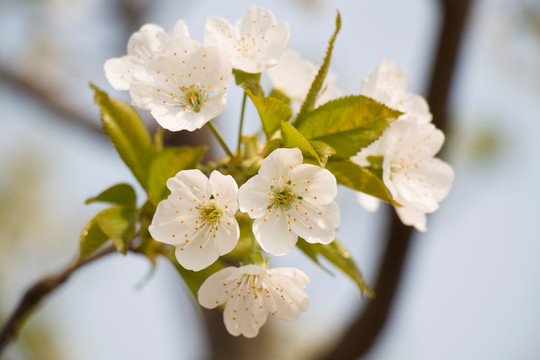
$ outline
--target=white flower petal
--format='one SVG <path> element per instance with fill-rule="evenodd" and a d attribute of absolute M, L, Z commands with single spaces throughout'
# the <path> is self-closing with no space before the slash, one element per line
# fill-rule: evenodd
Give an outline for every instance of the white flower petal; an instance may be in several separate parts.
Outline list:
<path fill-rule="evenodd" d="M 238 200 L 240 204 L 240 210 L 249 214 L 250 218 L 260 218 L 266 215 L 268 211 L 269 197 L 272 194 L 268 194 L 271 183 L 264 181 L 264 178 L 254 176 L 241 186 L 238 192 Z"/>
<path fill-rule="evenodd" d="M 233 45 L 237 40 L 237 33 L 234 27 L 226 20 L 220 17 L 216 16 L 209 16 L 205 25 L 204 40 L 205 44 L 212 46 L 220 46 L 230 53 L 234 51 Z"/>
<path fill-rule="evenodd" d="M 240 234 L 240 232 L 238 224 L 233 215 L 229 219 L 223 218 L 216 232 L 210 236 L 214 237 L 213 240 L 216 244 L 218 251 L 219 255 L 224 255 L 228 253 L 234 249 L 238 242 Z"/>
<path fill-rule="evenodd" d="M 290 100 L 290 105 L 294 113 L 298 112 L 302 104 L 317 73 L 318 69 L 314 64 L 301 58 L 299 54 L 287 50 L 281 57 L 278 64 L 268 69 L 268 74 L 272 83 L 274 88 L 284 93 Z M 315 108 L 331 100 L 338 98 L 341 94 L 340 90 L 336 87 L 336 76 L 330 71 L 327 76 L 319 93 L 319 96 L 315 104 Z"/>
<path fill-rule="evenodd" d="M 407 77 L 403 70 L 398 67 L 393 63 L 383 58 L 376 68 L 373 73 L 362 81 L 360 93 L 365 96 L 367 96 L 385 104 L 386 105 L 392 107 L 401 99 L 407 88 L 408 84 Z"/>
<path fill-rule="evenodd" d="M 303 101 L 309 90 L 309 87 L 316 75 L 317 69 L 315 65 L 308 61 L 302 59 L 298 53 L 290 51 L 286 51 L 281 57 L 278 65 L 270 68 L 267 72 L 272 83 L 273 87 L 283 92 L 292 100 Z"/>
<path fill-rule="evenodd" d="M 240 34 L 245 34 L 249 33 L 254 34 L 265 32 L 274 27 L 277 23 L 277 22 L 272 12 L 266 9 L 260 8 L 259 9 L 256 5 L 252 5 L 245 16 L 237 21 L 236 28 Z"/>
<path fill-rule="evenodd" d="M 161 50 L 168 40 L 169 37 L 164 29 L 157 25 L 153 24 L 145 24 L 129 38 L 127 47 L 128 55 L 133 55 L 148 59 L 157 51 Z"/>
<path fill-rule="evenodd" d="M 169 39 L 167 34 L 160 26 L 153 24 L 144 24 L 141 29 L 133 34 L 128 41 L 127 50 L 127 55 L 121 58 L 116 58 L 107 60 L 104 67 L 106 77 L 110 84 L 117 90 L 128 90 L 134 77 L 137 73 L 140 77 L 149 77 L 145 67 L 157 51 L 161 50 L 165 45 Z"/>
<path fill-rule="evenodd" d="M 288 278 L 293 282 L 294 286 L 300 289 L 304 288 L 308 285 L 310 281 L 308 276 L 303 272 L 297 268 L 289 267 L 282 267 L 280 268 L 274 268 L 267 271 L 269 275 L 274 276 L 281 275 L 279 276 L 284 276 Z"/>
<path fill-rule="evenodd" d="M 173 177 L 167 180 L 166 184 L 171 193 L 182 192 L 182 195 L 188 197 L 188 201 L 192 201 L 194 199 L 200 199 L 204 195 L 211 193 L 211 187 L 208 179 L 199 169 L 191 169 L 189 170 L 183 170 L 179 172 Z"/>
<path fill-rule="evenodd" d="M 181 207 L 173 201 L 169 200 L 170 201 L 163 201 L 158 204 L 152 223 L 149 227 L 149 231 L 153 238 L 158 241 L 172 245 L 183 245 L 185 241 L 185 235 L 191 232 L 192 224 L 197 220 L 198 216 L 197 212 L 182 211 Z M 170 200 L 173 196 L 172 194 L 169 198 Z"/>
<path fill-rule="evenodd" d="M 234 214 L 238 209 L 238 198 L 237 200 L 238 187 L 237 183 L 231 175 L 223 175 L 218 170 L 214 170 L 209 177 L 209 181 L 212 187 L 212 193 L 215 197 L 215 200 L 218 205 L 226 205 L 229 212 L 234 215 Z"/>
<path fill-rule="evenodd" d="M 270 307 L 272 315 L 287 321 L 295 321 L 299 319 L 302 312 L 306 312 L 309 307 L 309 298 L 302 289 L 304 287 L 299 287 L 297 282 L 279 272 L 280 268 L 269 270 L 266 282 L 269 286 L 270 292 Z"/>
<path fill-rule="evenodd" d="M 370 76 L 366 78 L 362 81 L 361 94 L 372 98 L 388 106 L 404 113 L 404 115 L 400 116 L 399 120 L 404 120 L 409 114 L 415 117 L 414 121 L 418 121 L 421 123 L 427 123 L 431 122 L 432 118 L 428 105 L 424 98 L 418 95 L 406 93 L 408 83 L 406 73 L 395 64 L 385 59 L 383 59 Z"/>
<path fill-rule="evenodd" d="M 229 300 L 225 306 L 224 315 L 224 322 L 228 331 L 234 336 L 243 335 L 248 338 L 253 338 L 258 334 L 260 327 L 262 327 L 267 320 L 268 312 L 264 307 L 262 296 L 253 297 L 253 294 L 247 294 L 246 290 L 243 294 L 238 294 Z"/>
<path fill-rule="evenodd" d="M 253 226 L 253 233 L 264 251 L 276 256 L 284 255 L 289 253 L 293 250 L 297 240 L 297 234 L 292 231 L 291 225 L 292 221 L 279 209 L 276 209 L 271 212 L 268 212 L 266 217 L 255 219 Z"/>
<path fill-rule="evenodd" d="M 357 192 L 357 199 L 359 204 L 365 209 L 370 212 L 375 212 L 379 209 L 381 201 L 377 198 L 367 194 L 361 192 Z"/>
<path fill-rule="evenodd" d="M 176 249 L 175 254 L 178 261 L 184 268 L 195 271 L 198 271 L 207 267 L 216 261 L 219 256 L 218 250 L 214 241 L 209 241 L 209 239 L 205 239 L 198 237 L 184 246 L 177 246 Z M 208 238 L 208 234 L 200 234 L 204 235 Z"/>
<path fill-rule="evenodd" d="M 137 63 L 130 59 L 126 57 L 120 58 L 113 58 L 106 61 L 104 65 L 105 76 L 113 88 L 117 90 L 128 90 L 132 77 L 132 73 L 136 70 Z"/>
<path fill-rule="evenodd" d="M 425 166 L 430 169 L 425 171 L 430 171 L 427 177 L 429 186 L 431 185 L 431 191 L 436 200 L 439 201 L 443 200 L 447 195 L 450 189 L 452 183 L 455 177 L 454 170 L 450 165 L 443 161 L 437 158 L 432 158 Z"/>
<path fill-rule="evenodd" d="M 293 187 L 293 191 L 305 198 L 312 200 L 316 200 L 317 203 L 324 204 L 331 202 L 337 196 L 337 184 L 335 176 L 329 171 L 314 165 L 306 164 L 300 164 L 291 171 L 290 177 L 294 185 Z"/>
<path fill-rule="evenodd" d="M 264 62 L 264 65 L 259 67 L 259 71 L 257 72 L 262 72 L 275 65 L 278 64 L 280 58 L 286 49 L 289 40 L 290 34 L 290 28 L 287 22 L 283 22 L 272 28 L 268 31 L 264 40 L 267 45 L 263 48 L 261 56 Z"/>
<path fill-rule="evenodd" d="M 271 13 L 267 10 L 252 6 L 245 17 L 239 20 L 234 28 L 226 20 L 215 16 L 209 17 L 206 24 L 204 37 L 206 45 L 220 46 L 230 54 L 233 68 L 250 73 L 260 73 L 266 70 L 267 68 L 276 64 L 286 47 L 289 39 L 289 28 L 287 24 L 283 23 L 276 26 L 276 21 Z"/>
<path fill-rule="evenodd" d="M 291 224 L 293 231 L 309 243 L 318 243 L 327 244 L 333 241 L 335 237 L 334 231 L 339 224 L 340 217 L 338 205 L 334 202 L 326 204 L 315 204 L 311 201 L 304 200 L 297 207 L 291 210 L 291 214 L 292 220 Z"/>
<path fill-rule="evenodd" d="M 430 123 L 432 119 L 432 114 L 430 113 L 429 106 L 426 100 L 421 96 L 414 94 L 405 94 L 402 98 L 396 109 L 407 114 L 411 114 L 417 117 L 418 121 L 421 123 Z"/>
<path fill-rule="evenodd" d="M 173 37 L 185 37 L 189 38 L 189 31 L 187 26 L 183 20 L 181 19 L 179 20 L 178 20 L 174 27 L 173 32 Z"/>
<path fill-rule="evenodd" d="M 410 226 L 414 226 L 417 230 L 421 232 L 425 232 L 427 228 L 427 224 L 426 213 L 422 211 L 418 210 L 413 207 L 409 207 L 405 206 L 406 207 L 395 207 L 396 211 L 399 217 L 403 224 Z"/>
<path fill-rule="evenodd" d="M 228 300 L 229 295 L 225 293 L 228 279 L 231 275 L 237 272 L 237 268 L 232 266 L 220 270 L 208 277 L 201 286 L 198 291 L 198 300 L 201 306 L 211 309 L 214 308 Z"/>
<path fill-rule="evenodd" d="M 301 164 L 302 164 L 303 158 L 301 151 L 297 148 L 287 149 L 282 148 L 274 150 L 270 155 L 268 155 L 264 160 L 258 173 L 263 177 L 272 179 L 273 178 L 279 179 L 283 176 L 287 177 L 291 169 Z"/>

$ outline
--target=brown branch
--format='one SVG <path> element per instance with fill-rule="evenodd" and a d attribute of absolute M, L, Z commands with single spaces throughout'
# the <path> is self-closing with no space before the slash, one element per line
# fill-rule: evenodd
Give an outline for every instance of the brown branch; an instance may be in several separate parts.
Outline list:
<path fill-rule="evenodd" d="M 393 305 L 403 271 L 407 256 L 410 250 L 412 229 L 403 225 L 393 211 L 390 219 L 391 227 L 387 235 L 387 241 L 377 279 L 374 288 L 377 298 L 369 303 L 364 311 L 359 313 L 345 332 L 343 336 L 331 350 L 320 359 L 328 360 L 355 359 L 366 354 L 370 350 L 377 340 L 386 323 Z M 447 105 L 460 44 L 467 16 L 472 0 L 441 0 L 443 7 L 443 22 L 432 72 L 428 95 L 428 99 L 434 119 L 434 124 L 444 130 L 446 126 Z"/>
<path fill-rule="evenodd" d="M 38 281 L 27 290 L 15 310 L 9 318 L 0 333 L 0 356 L 8 344 L 17 336 L 18 332 L 34 308 L 41 302 L 44 297 L 61 285 L 77 270 L 88 264 L 93 262 L 109 254 L 116 252 L 116 248 L 111 245 L 89 257 L 68 267 L 56 274 L 47 276 Z"/>
<path fill-rule="evenodd" d="M 57 119 L 61 121 L 66 121 L 69 123 L 83 128 L 94 134 L 105 135 L 99 122 L 93 121 L 79 112 L 65 105 L 61 98 L 56 97 L 57 91 L 29 79 L 0 64 L 0 81 L 4 82 L 10 87 L 19 91 L 27 95 L 52 112 L 58 115 Z"/>

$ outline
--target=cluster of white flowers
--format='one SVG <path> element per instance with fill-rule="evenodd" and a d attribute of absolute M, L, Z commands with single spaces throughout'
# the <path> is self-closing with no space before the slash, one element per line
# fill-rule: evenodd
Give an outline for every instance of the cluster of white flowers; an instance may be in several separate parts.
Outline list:
<path fill-rule="evenodd" d="M 189 38 L 189 32 L 184 22 L 179 20 L 171 36 L 159 26 L 152 24 L 145 25 L 130 37 L 126 56 L 108 60 L 105 64 L 105 74 L 111 85 L 118 90 L 129 90 L 134 105 L 146 110 L 150 110 L 152 115 L 161 126 L 172 131 L 186 130 L 191 131 L 198 129 L 221 113 L 226 104 L 227 88 L 233 68 L 249 73 L 261 73 L 269 67 L 277 64 L 287 45 L 289 37 L 289 27 L 287 23 L 278 24 L 270 11 L 252 6 L 247 15 L 233 27 L 224 19 L 215 16 L 208 19 L 205 30 L 205 40 L 203 44 Z"/>
<path fill-rule="evenodd" d="M 214 16 L 207 19 L 203 44 L 191 39 L 185 23 L 180 19 L 171 34 L 154 24 L 145 25 L 129 39 L 126 57 L 109 59 L 105 64 L 105 75 L 116 90 L 129 90 L 134 105 L 149 111 L 161 126 L 172 131 L 199 129 L 221 113 L 226 103 L 228 85 L 232 74 L 259 74 L 267 70 L 274 87 L 288 98 L 293 114 L 298 112 L 317 73 L 317 67 L 293 52 L 285 52 L 289 37 L 288 23 L 278 23 L 270 11 L 252 6 L 246 15 L 233 26 L 225 19 Z M 334 200 L 337 194 L 336 178 L 331 172 L 318 166 L 303 163 L 302 153 L 298 148 L 288 149 L 280 148 L 272 152 L 263 160 L 257 175 L 250 178 L 239 188 L 233 177 L 214 170 L 209 178 L 199 170 L 182 170 L 166 182 L 171 194 L 157 206 L 149 231 L 155 240 L 174 246 L 177 260 L 184 268 L 195 271 L 206 268 L 236 247 L 240 237 L 240 230 L 236 215 L 243 211 L 253 220 L 252 231 L 254 238 L 266 253 L 277 256 L 288 254 L 294 249 L 299 236 L 309 243 L 330 244 L 340 223 L 340 211 Z M 434 158 L 444 140 L 443 134 L 432 125 L 428 105 L 422 97 L 406 93 L 407 81 L 405 74 L 391 62 L 383 60 L 372 74 L 362 82 L 361 93 L 403 113 L 384 133 L 381 137 L 350 159 L 363 167 L 370 166 L 370 156 L 382 157 L 382 179 L 397 204 L 396 211 L 404 223 L 424 232 L 426 226 L 426 214 L 436 210 L 439 202 L 446 196 L 454 176 L 452 168 L 441 160 Z M 309 298 L 302 289 L 309 283 L 308 277 L 298 269 L 284 268 L 267 269 L 265 265 L 253 263 L 238 267 L 227 267 L 209 276 L 199 289 L 198 300 L 203 307 L 212 308 L 225 304 L 224 319 L 228 331 L 233 335 L 256 336 L 270 313 L 283 320 L 294 321 L 309 307 Z M 331 72 L 325 79 L 315 103 L 315 108 L 341 96 Z M 359 193 L 359 201 L 377 205 L 378 200 Z"/>
<path fill-rule="evenodd" d="M 452 167 L 435 156 L 439 151 L 444 141 L 444 134 L 431 123 L 432 116 L 426 101 L 421 96 L 406 93 L 408 85 L 407 77 L 403 71 L 390 61 L 383 59 L 371 75 L 362 81 L 361 93 L 403 113 L 383 134 L 380 138 L 350 159 L 362 166 L 369 166 L 369 156 L 383 156 L 383 181 L 393 197 L 401 206 L 396 206 L 396 212 L 404 224 L 413 226 L 420 231 L 426 231 L 426 214 L 437 210 L 440 202 L 448 194 L 454 175 Z M 379 200 L 363 193 L 358 193 L 359 202 L 368 210 L 373 211 L 378 209 Z"/>
<path fill-rule="evenodd" d="M 277 149 L 264 160 L 258 174 L 239 188 L 232 176 L 213 171 L 208 179 L 200 170 L 183 170 L 167 181 L 167 186 L 171 192 L 168 198 L 160 202 L 149 230 L 154 239 L 175 246 L 177 260 L 185 268 L 196 271 L 206 268 L 221 256 L 233 250 L 239 239 L 239 227 L 234 215 L 239 208 L 254 219 L 253 232 L 262 249 L 273 255 L 284 255 L 292 251 L 299 235 L 312 243 L 329 244 L 334 238 L 334 231 L 339 225 L 339 209 L 334 201 L 337 191 L 336 179 L 329 171 L 314 165 L 304 164 L 301 152 L 297 149 Z M 235 305 L 227 305 L 224 317 L 228 330 L 234 335 L 243 334 L 248 337 L 255 336 L 265 321 L 267 312 L 285 320 L 295 320 L 307 309 L 309 302 L 306 295 L 300 290 L 307 285 L 309 279 L 298 269 L 273 269 L 267 271 L 259 266 L 249 265 L 238 269 L 228 268 L 217 272 L 204 283 L 199 292 L 199 300 L 202 306 L 214 307 L 228 300 L 228 294 L 244 298 L 231 300 Z M 262 290 L 268 298 L 284 300 L 277 303 L 259 296 Z M 251 311 L 249 318 L 245 312 L 236 314 L 238 307 Z M 215 283 L 223 284 L 223 288 L 213 289 Z"/>
<path fill-rule="evenodd" d="M 184 268 L 196 271 L 206 268 L 221 256 L 233 250 L 239 240 L 240 232 L 235 215 L 240 208 L 256 220 L 253 227 L 256 239 L 264 250 L 273 255 L 283 255 L 292 251 L 299 235 L 311 242 L 330 243 L 334 237 L 334 231 L 339 224 L 339 211 L 333 200 L 336 194 L 336 179 L 330 172 L 312 165 L 302 165 L 302 153 L 297 149 L 278 149 L 265 159 L 259 174 L 238 190 L 235 180 L 214 170 L 208 179 L 200 170 L 183 170 L 167 181 L 171 195 L 159 204 L 149 230 L 155 240 L 175 246 L 177 260 Z M 105 74 L 111 85 L 118 90 L 129 90 L 134 105 L 149 111 L 161 126 L 171 131 L 196 130 L 221 113 L 226 103 L 227 87 L 234 69 L 248 73 L 260 73 L 277 64 L 285 51 L 289 37 L 288 23 L 278 23 L 270 11 L 252 6 L 245 17 L 232 26 L 225 19 L 213 16 L 207 19 L 203 44 L 189 38 L 189 32 L 183 20 L 178 21 L 171 35 L 155 24 L 146 24 L 129 38 L 126 57 L 109 59 L 105 64 Z M 199 290 L 200 305 L 211 308 L 227 301 L 224 318 L 228 331 L 234 335 L 255 336 L 266 320 L 268 312 L 284 320 L 294 321 L 309 307 L 309 299 L 302 290 L 310 280 L 298 269 L 266 269 L 256 265 L 248 265 L 240 268 L 227 268 L 217 272 L 207 279 Z"/>

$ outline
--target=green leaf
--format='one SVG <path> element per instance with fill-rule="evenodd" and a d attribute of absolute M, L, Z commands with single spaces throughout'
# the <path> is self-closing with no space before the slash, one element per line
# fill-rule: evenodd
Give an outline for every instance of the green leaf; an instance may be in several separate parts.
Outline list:
<path fill-rule="evenodd" d="M 335 157 L 349 158 L 380 137 L 389 124 L 395 120 L 401 113 L 371 99 L 363 96 L 350 96 L 333 100 L 321 106 L 306 116 L 304 121 L 297 126 L 298 131 L 304 135 L 306 139 L 320 141 L 330 145 L 336 152 Z"/>
<path fill-rule="evenodd" d="M 257 82 L 250 80 L 248 80 L 242 84 L 242 89 L 243 87 L 244 91 L 249 90 L 252 94 L 253 95 L 257 97 L 264 98 L 265 94 L 263 89 L 261 85 Z"/>
<path fill-rule="evenodd" d="M 91 88 L 95 91 L 95 102 L 100 106 L 103 126 L 108 136 L 109 136 L 121 158 L 130 169 L 143 187 L 146 188 L 146 183 L 148 167 L 155 152 L 155 147 L 153 146 L 151 138 L 140 117 L 134 108 L 126 102 L 111 98 L 104 92 L 94 85 L 90 84 Z"/>
<path fill-rule="evenodd" d="M 163 145 L 164 129 L 160 126 L 158 126 L 154 135 L 154 146 L 156 150 L 156 152 L 159 152 L 163 150 Z"/>
<path fill-rule="evenodd" d="M 132 209 L 129 209 L 119 206 L 104 210 L 94 217 L 103 233 L 111 239 L 118 251 L 125 255 L 128 249 L 128 243 L 134 235 L 135 231 L 135 226 L 136 210 Z"/>
<path fill-rule="evenodd" d="M 366 168 L 368 170 L 378 177 L 378 178 L 382 180 L 383 172 L 383 164 L 384 158 L 381 154 L 376 156 L 369 156 L 368 155 L 367 160 L 370 164 L 370 166 Z"/>
<path fill-rule="evenodd" d="M 315 151 L 318 155 L 320 160 L 320 165 L 324 167 L 328 161 L 329 157 L 335 154 L 335 151 L 332 147 L 325 143 L 321 141 L 311 140 L 313 141 L 309 141 L 309 142 Z"/>
<path fill-rule="evenodd" d="M 233 73 L 235 77 L 235 79 L 236 85 L 240 85 L 247 81 L 252 81 L 257 83 L 259 82 L 261 77 L 261 73 L 247 73 L 243 71 L 235 69 L 233 69 Z"/>
<path fill-rule="evenodd" d="M 131 208 L 136 208 L 136 194 L 133 188 L 129 184 L 121 183 L 113 186 L 94 197 L 86 199 L 85 203 L 88 204 L 95 202 L 103 202 L 121 205 Z"/>
<path fill-rule="evenodd" d="M 341 26 L 341 19 L 339 11 L 337 11 L 336 18 L 336 28 L 332 36 L 329 41 L 325 57 L 321 66 L 314 80 L 298 114 L 294 124 L 297 126 L 304 122 L 307 115 L 313 110 L 319 93 L 322 87 L 328 71 L 331 59 L 334 43 Z"/>
<path fill-rule="evenodd" d="M 78 261 L 79 262 L 91 255 L 96 251 L 109 239 L 107 235 L 103 233 L 103 232 L 97 223 L 95 216 L 85 226 L 82 231 L 80 238 L 80 251 Z"/>
<path fill-rule="evenodd" d="M 152 237 L 148 230 L 153 218 L 154 214 L 156 210 L 156 207 L 151 201 L 147 200 L 141 207 L 139 211 L 139 222 L 140 224 L 138 234 L 138 238 L 140 239 L 140 243 L 137 247 L 137 252 L 142 253 L 146 256 L 153 265 L 155 265 L 158 257 L 161 253 L 164 244 L 156 241 Z"/>
<path fill-rule="evenodd" d="M 292 112 L 289 106 L 279 99 L 271 97 L 260 97 L 255 95 L 249 88 L 245 87 L 244 89 L 246 93 L 250 98 L 255 106 L 260 116 L 264 131 L 268 139 L 280 128 L 281 122 L 288 121 L 291 116 Z"/>
<path fill-rule="evenodd" d="M 286 94 L 281 91 L 277 89 L 272 89 L 269 95 L 269 97 L 276 98 L 280 100 L 286 104 L 286 105 L 290 105 L 291 100 Z"/>
<path fill-rule="evenodd" d="M 242 136 L 241 141 L 241 142 L 243 146 L 243 151 L 241 155 L 242 160 L 243 159 L 250 159 L 257 156 L 257 155 L 260 151 L 261 146 L 263 145 L 258 141 L 258 136 L 256 132 L 255 134 L 251 135 L 246 135 Z"/>
<path fill-rule="evenodd" d="M 382 181 L 375 175 L 366 169 L 349 160 L 343 160 L 337 161 L 331 160 L 326 164 L 326 168 L 333 173 L 336 178 L 338 184 L 344 185 L 352 189 L 363 192 L 387 202 L 400 206 L 397 202 L 395 202 Z"/>
<path fill-rule="evenodd" d="M 207 150 L 207 147 L 195 147 L 186 146 L 182 147 L 167 147 L 154 158 L 149 167 L 147 183 L 147 187 L 150 199 L 155 206 L 162 200 L 166 198 L 168 194 L 168 190 L 166 186 L 166 181 L 181 170 L 196 168 L 202 159 Z"/>
<path fill-rule="evenodd" d="M 275 138 L 273 139 L 268 141 L 265 146 L 263 152 L 263 156 L 265 157 L 269 155 L 270 153 L 279 148 L 282 147 L 282 139 L 280 138 Z"/>
<path fill-rule="evenodd" d="M 375 294 L 366 283 L 361 272 L 345 247 L 341 243 L 336 240 L 327 245 L 319 244 L 320 243 L 312 244 L 307 242 L 303 239 L 299 237 L 297 244 L 298 247 L 309 257 L 315 262 L 320 265 L 319 260 L 319 256 L 323 257 L 351 278 L 358 286 L 361 293 L 373 298 Z"/>
<path fill-rule="evenodd" d="M 302 152 L 304 156 L 305 161 L 307 157 L 314 159 L 316 163 L 321 164 L 319 156 L 313 147 L 309 142 L 294 126 L 287 122 L 281 122 L 281 134 L 283 139 L 283 143 L 286 148 L 299 148 Z"/>

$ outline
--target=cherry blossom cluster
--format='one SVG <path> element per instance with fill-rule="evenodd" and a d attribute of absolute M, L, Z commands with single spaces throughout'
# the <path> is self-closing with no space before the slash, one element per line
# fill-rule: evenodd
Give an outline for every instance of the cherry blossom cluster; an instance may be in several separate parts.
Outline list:
<path fill-rule="evenodd" d="M 301 150 L 297 148 L 277 148 L 269 153 L 260 163 L 257 173 L 240 182 L 215 168 L 208 177 L 199 169 L 181 170 L 166 182 L 170 195 L 158 204 L 151 224 L 148 229 L 153 239 L 174 247 L 177 261 L 185 269 L 196 271 L 205 269 L 236 248 L 240 238 L 239 216 L 248 216 L 252 221 L 253 246 L 250 261 L 239 267 L 227 267 L 215 272 L 206 279 L 198 291 L 198 302 L 205 308 L 224 306 L 224 322 L 231 335 L 256 336 L 270 314 L 283 320 L 294 321 L 309 308 L 309 298 L 303 290 L 310 280 L 303 272 L 294 268 L 267 268 L 267 261 L 258 261 L 253 247 L 273 256 L 286 255 L 294 249 L 299 238 L 311 244 L 330 244 L 340 223 L 340 211 L 336 202 L 337 182 L 333 173 L 321 166 L 306 163 Z M 184 22 L 179 20 L 171 33 L 154 24 L 144 25 L 129 38 L 126 56 L 108 60 L 105 64 L 105 75 L 116 90 L 128 90 L 135 106 L 149 111 L 163 128 L 174 131 L 199 129 L 220 114 L 226 105 L 228 88 L 232 75 L 258 75 L 266 71 L 275 90 L 284 95 L 293 115 L 298 114 L 318 71 L 315 65 L 286 49 L 289 37 L 289 26 L 286 22 L 278 23 L 270 11 L 252 6 L 244 17 L 232 25 L 225 19 L 215 16 L 207 19 L 203 43 L 192 40 Z M 362 81 L 361 94 L 402 113 L 379 138 L 350 159 L 364 168 L 377 163 L 382 170 L 382 180 L 395 202 L 395 209 L 403 222 L 422 231 L 426 231 L 426 214 L 434 212 L 448 192 L 454 176 L 452 167 L 435 157 L 444 141 L 444 134 L 432 124 L 428 105 L 422 97 L 407 93 L 407 78 L 403 71 L 387 60 L 383 60 L 371 75 Z M 324 80 L 314 104 L 316 108 L 340 97 L 341 92 L 336 85 L 336 76 L 330 72 Z M 358 193 L 359 202 L 368 209 L 376 210 L 379 200 L 364 193 Z"/>
<path fill-rule="evenodd" d="M 253 234 L 262 249 L 269 254 L 278 256 L 290 253 L 294 248 L 299 235 L 310 243 L 329 244 L 334 238 L 334 231 L 339 225 L 339 209 L 334 200 L 337 193 L 336 179 L 330 172 L 317 166 L 303 163 L 302 153 L 296 149 L 276 149 L 264 160 L 258 173 L 239 188 L 232 176 L 213 171 L 208 179 L 200 170 L 183 170 L 166 182 L 172 194 L 159 204 L 149 230 L 154 239 L 175 246 L 178 262 L 187 269 L 196 271 L 206 268 L 217 260 L 219 256 L 227 254 L 235 248 L 240 236 L 239 227 L 235 215 L 239 209 L 253 218 Z M 209 277 L 199 292 L 199 300 L 202 306 L 213 308 L 229 300 L 224 313 L 225 324 L 231 335 L 243 334 L 247 337 L 255 336 L 265 321 L 268 312 L 279 318 L 294 321 L 307 309 L 310 300 L 302 290 L 310 280 L 298 269 L 276 269 L 268 270 L 258 265 L 249 265 L 241 268 L 228 267 Z"/>
<path fill-rule="evenodd" d="M 431 123 L 432 117 L 426 100 L 418 95 L 407 93 L 408 81 L 404 72 L 395 64 L 384 58 L 371 75 L 363 80 L 361 86 L 361 94 L 372 98 L 403 113 L 383 134 L 380 138 L 354 156 L 352 160 L 362 166 L 369 166 L 369 156 L 382 156 L 384 160 L 382 166 L 384 183 L 393 197 L 401 206 L 394 207 L 403 224 L 413 226 L 421 232 L 426 231 L 426 214 L 437 210 L 439 202 L 447 196 L 454 177 L 453 167 L 435 157 L 444 142 L 444 134 Z M 358 193 L 358 200 L 368 211 L 377 211 L 379 200 L 367 194 Z"/>

